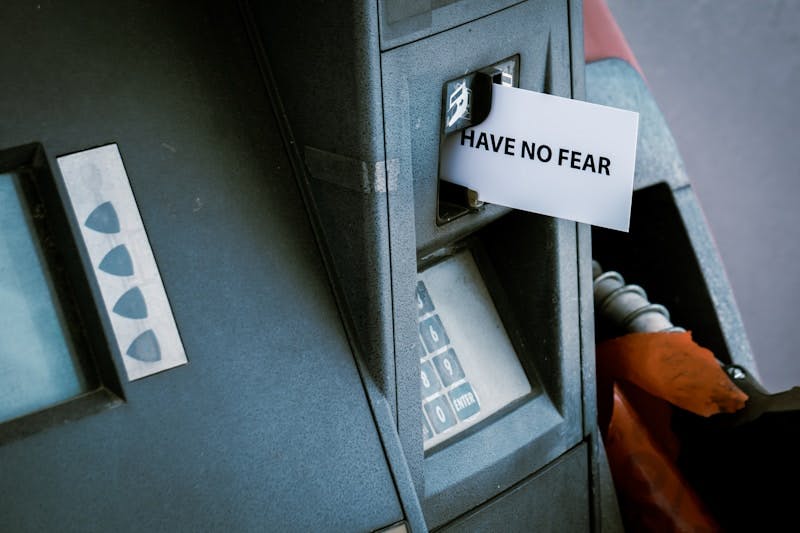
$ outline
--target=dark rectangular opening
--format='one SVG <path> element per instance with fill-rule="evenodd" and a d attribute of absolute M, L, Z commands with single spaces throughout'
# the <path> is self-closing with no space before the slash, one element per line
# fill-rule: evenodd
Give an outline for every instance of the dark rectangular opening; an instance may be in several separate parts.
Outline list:
<path fill-rule="evenodd" d="M 697 343 L 711 350 L 719 360 L 730 364 L 730 358 L 712 299 L 672 190 L 667 184 L 662 183 L 636 191 L 633 198 L 630 231 L 626 233 L 593 227 L 593 256 L 606 271 L 618 271 L 627 283 L 639 285 L 646 291 L 649 301 L 665 306 L 670 314 L 672 323 L 692 332 L 693 338 Z M 599 321 L 596 332 L 598 341 L 625 333 L 616 331 Z"/>
<path fill-rule="evenodd" d="M 437 184 L 437 225 L 445 224 L 453 221 L 470 212 L 477 212 L 483 204 L 476 192 L 466 187 L 438 179 Z M 489 76 L 493 84 L 519 87 L 520 73 L 520 55 L 517 54 L 478 71 Z M 443 90 L 443 120 L 447 114 L 448 106 L 446 90 Z M 455 80 L 449 80 L 443 85 L 446 87 Z M 450 135 L 459 135 L 458 131 Z M 440 141 L 444 141 L 444 133 Z"/>

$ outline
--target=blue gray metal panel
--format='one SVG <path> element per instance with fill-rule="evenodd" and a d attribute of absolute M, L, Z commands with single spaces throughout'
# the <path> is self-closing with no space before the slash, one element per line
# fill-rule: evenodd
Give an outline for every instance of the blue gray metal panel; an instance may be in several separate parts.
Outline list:
<path fill-rule="evenodd" d="M 557 533 L 590 531 L 588 462 L 586 445 L 581 445 L 565 454 L 548 466 L 480 507 L 442 528 L 442 532 L 453 533 L 491 532 L 502 531 L 507 533 L 536 531 Z"/>
<path fill-rule="evenodd" d="M 407 222 L 414 213 L 410 184 L 398 182 L 396 162 L 385 157 L 383 130 L 383 99 L 378 30 L 378 7 L 374 1 L 356 0 L 343 3 L 308 2 L 301 5 L 276 6 L 265 2 L 253 2 L 252 17 L 273 69 L 291 133 L 291 143 L 298 148 L 303 177 L 328 257 L 348 332 L 359 360 L 364 362 L 367 386 L 374 384 L 373 402 L 387 401 L 393 413 L 395 430 L 405 452 L 418 457 L 406 464 L 421 491 L 421 434 L 418 397 L 398 392 L 398 387 L 419 392 L 419 374 L 415 366 L 398 364 L 415 339 L 394 326 L 398 323 L 414 321 L 413 298 L 416 274 L 414 235 Z"/>
<path fill-rule="evenodd" d="M 0 447 L 0 512 L 4 523 L 25 531 L 373 530 L 404 518 L 377 431 L 276 125 L 237 12 L 223 4 L 186 8 L 164 4 L 86 2 L 79 7 L 6 1 L 1 9 L 4 23 L 27 31 L 3 34 L 0 61 L 7 76 L 0 105 L 5 126 L 0 133 L 0 148 L 40 139 L 54 169 L 55 156 L 114 141 L 119 146 L 190 364 L 125 385 L 126 404 Z"/>
<path fill-rule="evenodd" d="M 568 96 L 572 94 L 567 4 L 541 1 L 522 4 L 410 44 L 395 48 L 382 54 L 387 159 L 398 162 L 399 184 L 413 184 L 414 224 L 418 257 L 448 247 L 475 232 L 485 244 L 512 307 L 506 310 L 528 329 L 524 366 L 541 377 L 548 395 L 530 400 L 472 434 L 424 458 L 425 491 L 423 504 L 429 527 L 437 527 L 510 486 L 576 444 L 582 437 L 581 352 L 576 224 L 529 215 L 510 216 L 509 210 L 491 205 L 440 227 L 436 225 L 438 161 L 442 111 L 441 94 L 443 83 L 468 71 L 480 69 L 519 53 L 520 57 L 521 87 Z M 397 360 L 410 361 L 417 357 L 413 344 Z M 390 210 L 390 217 L 402 218 L 403 212 Z M 398 394 L 419 394 L 416 388 Z M 515 431 L 514 427 L 526 427 L 524 434 Z M 395 324 L 396 333 L 406 326 Z M 411 220 L 402 224 L 406 231 Z"/>
<path fill-rule="evenodd" d="M 381 49 L 387 50 L 469 22 L 516 4 L 522 0 L 379 0 L 381 30 Z"/>

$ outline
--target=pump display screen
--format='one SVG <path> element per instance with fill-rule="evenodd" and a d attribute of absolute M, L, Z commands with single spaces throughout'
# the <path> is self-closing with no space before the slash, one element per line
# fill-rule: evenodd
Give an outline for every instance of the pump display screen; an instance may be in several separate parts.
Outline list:
<path fill-rule="evenodd" d="M 429 449 L 480 422 L 512 402 L 530 393 L 532 389 L 499 316 L 471 253 L 465 250 L 419 273 L 417 285 L 418 326 L 420 339 L 420 362 L 424 449 Z"/>
<path fill-rule="evenodd" d="M 33 226 L 33 217 L 22 194 L 19 176 L 12 173 L 0 174 L 0 423 L 58 403 L 84 392 L 88 385 L 82 374 L 66 330 L 64 317 L 54 291 L 53 282 L 44 263 L 42 249 Z"/>

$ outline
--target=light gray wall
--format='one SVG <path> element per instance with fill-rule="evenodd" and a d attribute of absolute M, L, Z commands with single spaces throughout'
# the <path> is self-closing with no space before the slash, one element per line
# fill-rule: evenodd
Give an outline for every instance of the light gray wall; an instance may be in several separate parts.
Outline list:
<path fill-rule="evenodd" d="M 800 197 L 800 107 L 796 99 L 800 82 L 800 3 L 791 1 L 710 0 L 607 0 L 640 63 L 652 91 L 674 135 L 724 261 L 764 385 L 773 392 L 800 384 L 800 325 L 797 312 L 800 296 L 800 217 L 796 205 Z"/>

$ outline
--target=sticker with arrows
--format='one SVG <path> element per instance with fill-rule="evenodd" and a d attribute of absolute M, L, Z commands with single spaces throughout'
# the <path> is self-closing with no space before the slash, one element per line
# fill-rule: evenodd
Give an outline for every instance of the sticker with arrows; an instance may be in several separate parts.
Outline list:
<path fill-rule="evenodd" d="M 129 380 L 133 381 L 187 363 L 187 359 L 164 287 L 117 145 L 112 144 L 56 158 L 94 271 L 124 366 Z"/>

